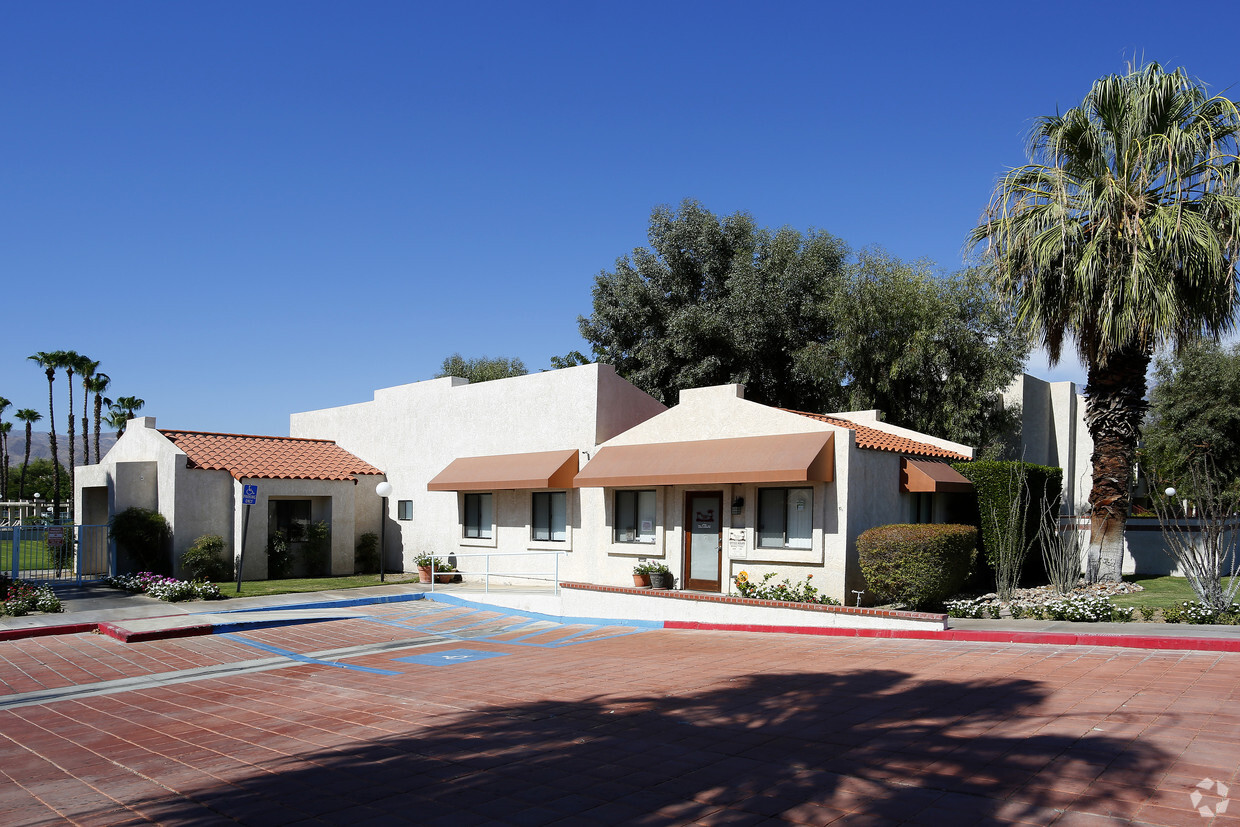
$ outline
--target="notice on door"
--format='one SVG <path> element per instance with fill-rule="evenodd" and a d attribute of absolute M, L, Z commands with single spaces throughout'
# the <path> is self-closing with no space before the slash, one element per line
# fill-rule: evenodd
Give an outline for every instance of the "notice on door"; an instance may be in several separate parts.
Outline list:
<path fill-rule="evenodd" d="M 742 528 L 728 528 L 727 545 L 729 559 L 746 559 L 747 553 L 746 530 Z"/>

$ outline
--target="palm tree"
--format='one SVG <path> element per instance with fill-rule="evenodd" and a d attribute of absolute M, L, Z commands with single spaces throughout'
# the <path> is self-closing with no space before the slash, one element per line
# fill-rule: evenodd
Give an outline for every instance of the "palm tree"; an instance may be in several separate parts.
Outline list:
<path fill-rule="evenodd" d="M 2 454 L 2 462 L 0 462 L 0 471 L 2 471 L 3 476 L 0 482 L 0 500 L 8 501 L 8 482 L 10 461 L 8 447 L 8 436 L 12 430 L 13 422 L 0 422 L 0 454 Z"/>
<path fill-rule="evenodd" d="M 974 246 L 985 242 L 998 287 L 1014 306 L 1018 318 L 1046 347 L 1053 364 L 1059 360 L 1065 340 L 1072 340 L 1088 370 L 1086 422 L 1094 444 L 1088 576 L 1105 580 L 1119 580 L 1133 463 L 1146 396 L 1146 372 L 1155 349 L 1172 343 L 1178 348 L 1198 338 L 1215 338 L 1234 327 L 1237 290 L 1237 254 L 1240 241 L 1240 158 L 1237 154 L 1240 112 L 1231 100 L 1210 95 L 1181 69 L 1169 72 L 1153 64 L 1097 80 L 1081 104 L 1061 115 L 1045 116 L 1036 123 L 1030 139 L 1030 164 L 1009 171 L 998 183 L 983 222 L 970 233 Z"/>
<path fill-rule="evenodd" d="M 54 486 L 53 496 L 54 500 L 54 515 L 59 516 L 60 510 L 60 465 L 59 461 L 54 412 L 53 385 L 56 371 L 62 364 L 66 356 L 65 351 L 55 351 L 51 352 L 37 352 L 27 358 L 36 362 L 44 371 L 48 381 L 49 389 L 49 405 L 50 447 L 52 455 Z"/>
<path fill-rule="evenodd" d="M 102 420 L 102 409 L 104 404 L 111 405 L 112 401 L 102 395 L 107 389 L 110 383 L 110 378 L 107 373 L 97 372 L 86 383 L 85 390 L 95 394 L 94 405 L 94 436 L 95 464 L 99 463 L 101 459 L 100 450 L 100 435 Z"/>
<path fill-rule="evenodd" d="M 112 428 L 116 430 L 116 438 L 119 440 L 124 433 L 129 417 L 125 411 L 117 406 L 115 402 L 112 403 L 108 414 L 104 421 Z"/>
<path fill-rule="evenodd" d="M 89 383 L 101 362 L 91 360 L 85 356 L 80 356 L 77 367 L 83 390 L 83 405 L 81 422 L 82 430 L 83 464 L 90 464 L 89 436 L 88 421 Z"/>
<path fill-rule="evenodd" d="M 127 419 L 135 418 L 135 413 L 144 407 L 145 401 L 139 398 L 131 396 L 119 397 L 115 400 L 114 407 L 125 412 Z"/>
<path fill-rule="evenodd" d="M 11 422 L 6 428 L 0 423 L 0 470 L 3 474 L 0 478 L 0 501 L 7 501 L 9 496 L 8 487 L 8 475 L 9 459 L 7 441 L 7 436 L 11 429 Z M 6 398 L 0 396 L 0 418 L 4 412 L 12 403 Z"/>
<path fill-rule="evenodd" d="M 82 358 L 76 351 L 64 351 L 60 366 L 65 370 L 68 382 L 68 432 L 69 436 L 68 443 L 69 458 L 70 490 L 74 490 L 76 470 L 75 455 L 75 418 L 73 400 L 73 373 L 80 365 Z M 59 508 L 57 507 L 56 515 L 59 516 Z"/>
<path fill-rule="evenodd" d="M 24 488 L 27 467 L 29 463 L 32 435 L 32 424 L 42 418 L 37 410 L 31 409 L 19 409 L 14 416 L 25 422 L 25 454 L 21 471 L 19 486 L 19 500 L 24 500 L 25 496 Z"/>

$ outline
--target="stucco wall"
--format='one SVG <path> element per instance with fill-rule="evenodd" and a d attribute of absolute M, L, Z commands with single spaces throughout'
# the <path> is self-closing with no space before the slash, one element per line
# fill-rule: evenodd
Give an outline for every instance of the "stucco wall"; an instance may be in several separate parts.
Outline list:
<path fill-rule="evenodd" d="M 520 552 L 548 547 L 530 539 L 530 492 L 493 492 L 498 534 L 490 541 L 463 539 L 458 492 L 427 492 L 426 484 L 455 458 L 569 449 L 592 452 L 600 435 L 624 430 L 664 406 L 617 377 L 611 365 L 589 365 L 476 384 L 450 377 L 377 390 L 371 402 L 291 415 L 290 435 L 333 439 L 341 446 L 384 471 L 394 490 L 388 504 L 387 560 L 393 569 L 413 568 L 413 558 L 422 551 L 446 557 L 487 551 Z M 505 559 L 504 565 L 543 570 L 549 565 L 544 558 Z M 401 500 L 412 501 L 412 520 L 396 519 Z M 570 527 L 575 521 L 577 497 L 569 496 Z M 577 544 L 576 531 L 572 528 L 566 548 Z"/>

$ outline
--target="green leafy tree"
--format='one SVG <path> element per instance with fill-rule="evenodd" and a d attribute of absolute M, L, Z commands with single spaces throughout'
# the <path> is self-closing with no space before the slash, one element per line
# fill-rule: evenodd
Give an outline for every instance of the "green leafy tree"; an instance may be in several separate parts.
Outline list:
<path fill-rule="evenodd" d="M 1027 340 L 986 279 L 974 269 L 943 276 L 927 261 L 907 263 L 880 250 L 862 251 L 849 269 L 847 283 L 832 299 L 834 339 L 811 347 L 803 356 L 802 369 L 842 388 L 843 400 L 839 407 L 847 410 L 880 409 L 891 423 L 976 446 L 997 449 L 1015 432 L 1020 411 L 1003 410 L 997 395 L 1020 372 L 1030 349 Z"/>
<path fill-rule="evenodd" d="M 454 353 L 444 359 L 441 369 L 434 377 L 439 378 L 450 376 L 465 378 L 474 383 L 525 375 L 529 372 L 520 358 L 494 357 L 482 357 L 466 359 L 458 353 Z"/>
<path fill-rule="evenodd" d="M 1237 490 L 1240 486 L 1240 344 L 1225 349 L 1212 341 L 1187 346 L 1177 354 L 1169 354 L 1157 359 L 1148 417 L 1145 424 L 1142 457 L 1144 465 L 1159 481 L 1171 483 L 1186 497 L 1196 496 L 1190 486 L 1192 464 L 1205 459 L 1211 475 L 1225 489 Z"/>
<path fill-rule="evenodd" d="M 1209 94 L 1182 70 L 1170 71 L 1153 64 L 1097 80 L 1079 106 L 1038 120 L 1030 140 L 1030 163 L 1010 171 L 999 181 L 983 222 L 970 234 L 973 244 L 985 244 L 998 289 L 1014 303 L 1019 320 L 1046 346 L 1053 364 L 1060 358 L 1065 341 L 1072 341 L 1088 370 L 1086 423 L 1093 440 L 1089 576 L 1108 581 L 1119 580 L 1135 452 L 1145 406 L 1146 372 L 1155 351 L 1170 342 L 1182 345 L 1202 337 L 1215 337 L 1233 326 L 1236 294 L 1236 257 L 1240 234 L 1240 163 L 1236 154 L 1240 112 L 1231 100 Z"/>
<path fill-rule="evenodd" d="M 579 351 L 573 350 L 563 356 L 551 356 L 550 361 L 551 369 L 555 370 L 590 364 L 591 360 Z"/>
<path fill-rule="evenodd" d="M 21 481 L 23 469 L 13 468 L 8 469 L 8 477 L 10 488 L 17 488 L 20 499 L 31 499 L 36 492 L 48 503 L 69 499 L 72 493 L 69 487 L 69 477 L 62 466 L 58 476 L 50 459 L 36 457 L 25 465 L 25 483 Z M 59 493 L 55 487 L 60 486 Z"/>
<path fill-rule="evenodd" d="M 734 382 L 745 383 L 748 397 L 767 404 L 828 410 L 838 397 L 837 388 L 821 384 L 820 377 L 798 370 L 798 357 L 811 344 L 831 340 L 833 333 L 827 299 L 842 285 L 847 247 L 839 238 L 811 230 L 804 234 L 786 227 L 774 232 L 758 227 L 751 215 L 742 212 L 720 219 L 694 200 L 684 200 L 677 210 L 665 205 L 653 209 L 648 228 L 649 248 L 638 248 L 595 277 L 592 315 L 578 318 L 580 331 L 598 361 L 613 365 L 623 377 L 666 404 L 675 404 L 681 389 Z"/>
<path fill-rule="evenodd" d="M 40 413 L 35 409 L 18 409 L 15 416 L 25 423 L 25 450 L 23 462 L 21 469 L 18 489 L 19 493 L 18 498 L 23 501 L 26 497 L 26 476 L 29 463 L 32 437 L 32 429 L 33 423 L 38 421 L 42 418 Z"/>

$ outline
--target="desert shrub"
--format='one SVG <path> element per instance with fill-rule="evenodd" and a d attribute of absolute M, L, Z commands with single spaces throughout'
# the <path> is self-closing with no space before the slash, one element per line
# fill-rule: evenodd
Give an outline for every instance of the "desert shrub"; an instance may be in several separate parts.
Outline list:
<path fill-rule="evenodd" d="M 378 573 L 379 567 L 379 536 L 372 532 L 367 532 L 361 536 L 355 550 L 355 573 L 362 574 Z"/>
<path fill-rule="evenodd" d="M 126 552 L 132 568 L 167 573 L 171 562 L 169 551 L 172 533 L 165 516 L 156 511 L 138 507 L 131 507 L 113 516 L 109 524 L 109 536 Z"/>
<path fill-rule="evenodd" d="M 208 534 L 197 538 L 191 546 L 182 554 L 181 563 L 190 580 L 205 581 L 222 581 L 231 575 L 231 569 L 224 557 L 226 546 L 225 540 L 220 535 Z"/>
<path fill-rule="evenodd" d="M 976 555 L 977 529 L 971 526 L 932 524 L 891 525 L 874 528 L 862 533 L 857 540 L 860 567 L 870 589 L 881 597 L 916 608 L 937 607 L 948 597 L 957 592 L 967 578 Z"/>

